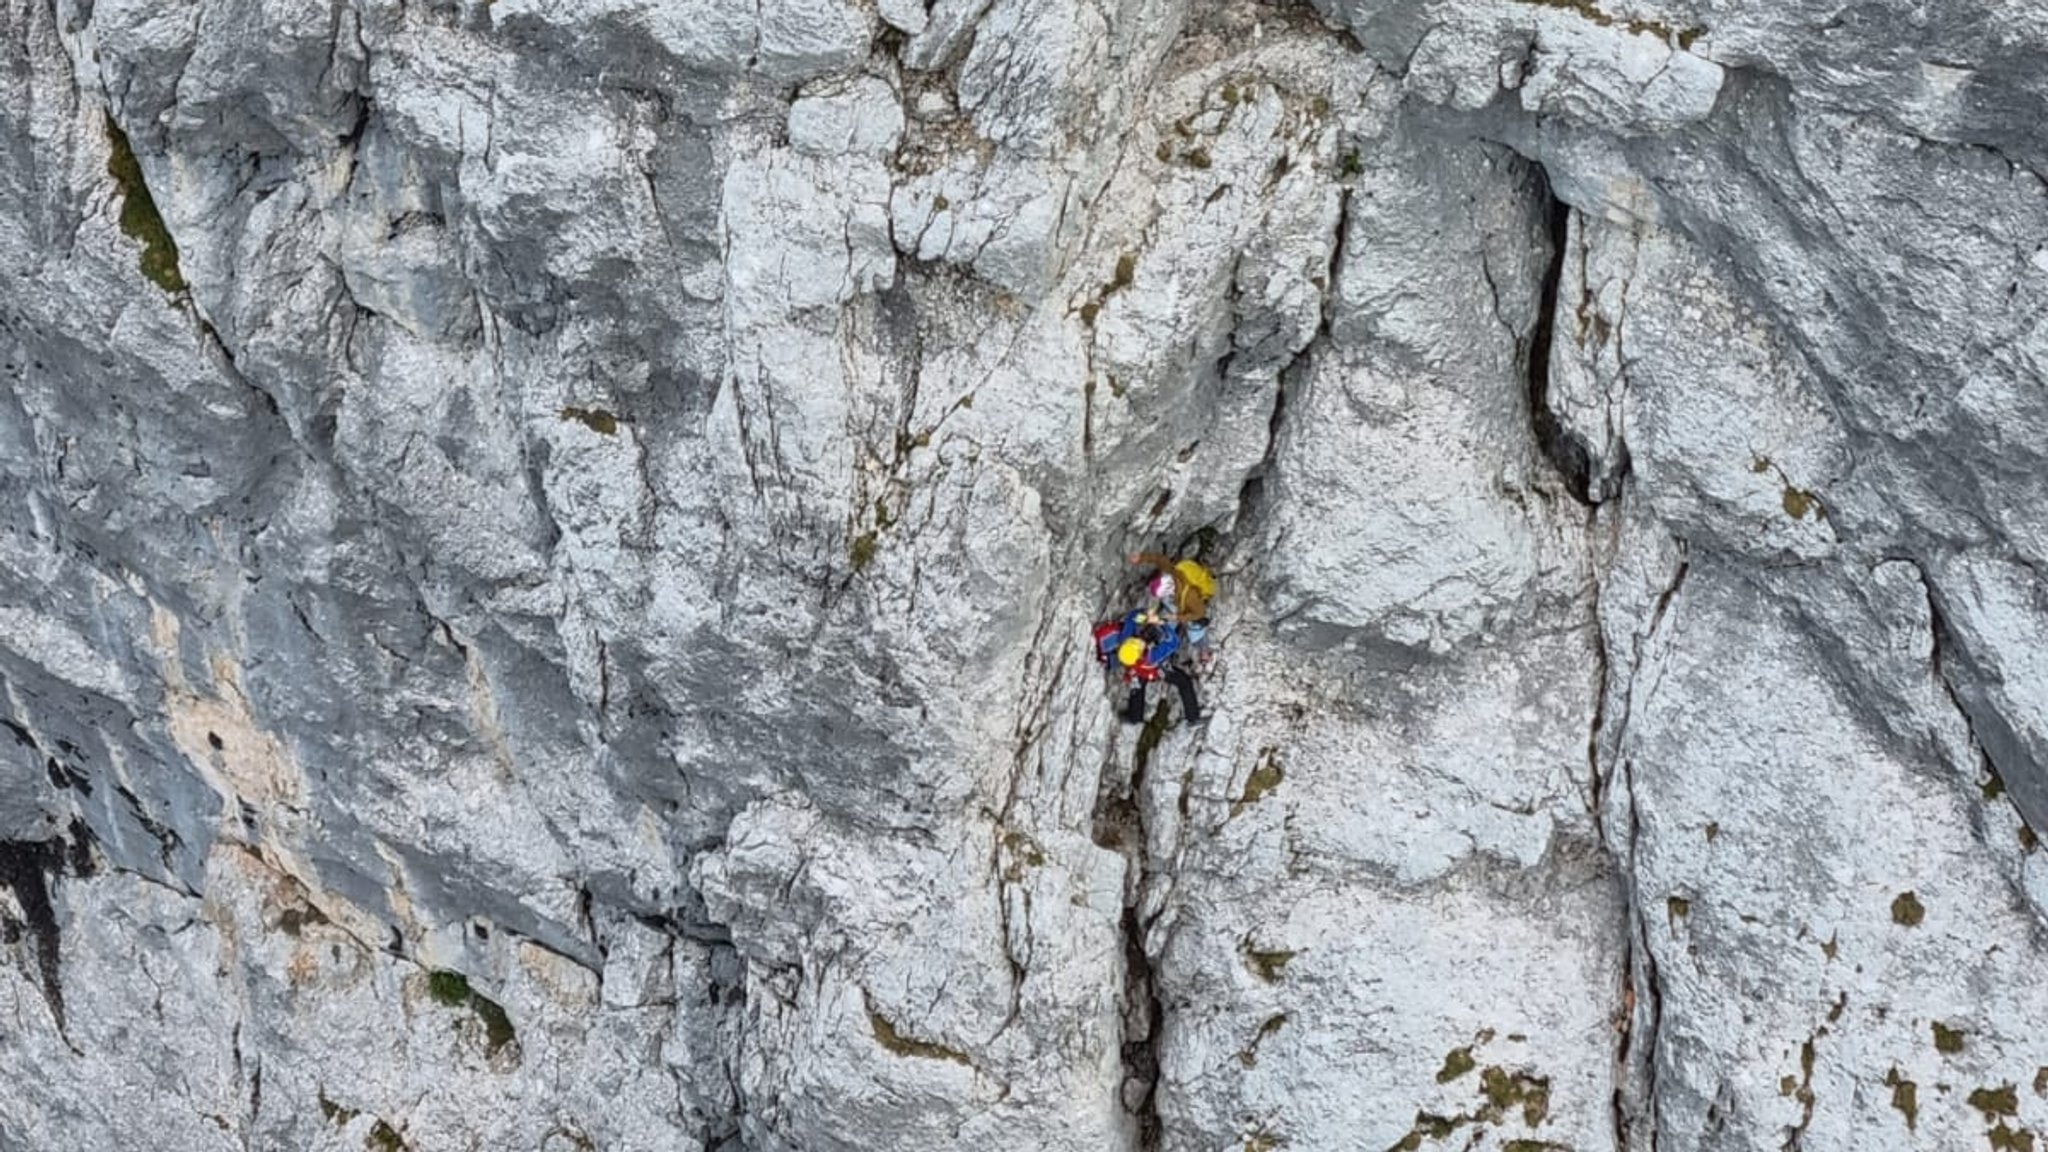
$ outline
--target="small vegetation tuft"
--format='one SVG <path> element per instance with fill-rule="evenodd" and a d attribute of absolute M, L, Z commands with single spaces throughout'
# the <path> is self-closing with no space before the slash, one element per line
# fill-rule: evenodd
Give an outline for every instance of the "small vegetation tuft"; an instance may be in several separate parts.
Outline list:
<path fill-rule="evenodd" d="M 144 275 L 173 296 L 185 293 L 188 287 L 181 274 L 178 250 L 146 185 L 141 168 L 126 134 L 108 115 L 103 122 L 110 147 L 107 170 L 121 193 L 122 201 L 119 223 L 123 233 L 141 244 L 140 268 Z"/>

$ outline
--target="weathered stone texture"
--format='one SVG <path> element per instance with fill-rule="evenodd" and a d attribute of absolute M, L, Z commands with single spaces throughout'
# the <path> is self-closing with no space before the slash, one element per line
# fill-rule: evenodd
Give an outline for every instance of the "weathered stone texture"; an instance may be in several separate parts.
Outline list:
<path fill-rule="evenodd" d="M 1578 0 L 675 1 L 0 1 L 0 575 L 0 1000 L 0 1149 L 1401 1149 L 2031 1149 L 2048 1114 L 2041 827 L 2048 818 L 2048 184 L 2048 26 L 2022 5 Z M 1084 635 L 1131 592 L 1130 551 L 1198 550 L 1222 577 L 1207 723 L 1119 726 Z"/>

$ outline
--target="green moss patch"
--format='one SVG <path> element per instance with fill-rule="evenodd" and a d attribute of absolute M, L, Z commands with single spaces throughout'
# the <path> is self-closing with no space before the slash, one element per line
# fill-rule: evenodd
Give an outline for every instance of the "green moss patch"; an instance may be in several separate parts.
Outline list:
<path fill-rule="evenodd" d="M 1135 272 L 1138 259 L 1136 252 L 1125 252 L 1119 256 L 1111 278 L 1098 291 L 1092 299 L 1082 304 L 1079 310 L 1080 316 L 1084 324 L 1092 327 L 1103 308 L 1111 297 L 1130 288 L 1135 283 Z M 1165 161 L 1172 154 L 1169 145 L 1162 143 L 1159 148 L 1159 158 Z"/>
<path fill-rule="evenodd" d="M 478 994 L 472 1001 L 471 1008 L 485 1027 L 486 1032 L 487 1054 L 494 1055 L 516 1039 L 516 1033 L 507 1015 L 499 1004 Z"/>
<path fill-rule="evenodd" d="M 1521 1072 L 1509 1072 L 1497 1066 L 1485 1068 L 1481 1075 L 1481 1090 L 1488 1102 L 1488 1107 L 1481 1110 L 1480 1118 L 1496 1123 L 1509 1111 L 1519 1108 L 1526 1126 L 1536 1127 L 1548 1119 L 1550 1104 L 1550 1083 L 1548 1079 Z"/>
<path fill-rule="evenodd" d="M 1704 28 L 1692 27 L 1681 28 L 1660 22 L 1636 19 L 1620 20 L 1604 11 L 1588 0 L 1517 0 L 1517 2 L 1574 13 L 1602 27 L 1621 27 L 1633 34 L 1651 34 L 1668 44 L 1675 42 L 1681 50 L 1689 49 L 1705 32 Z"/>
<path fill-rule="evenodd" d="M 375 1123 L 365 1141 L 366 1152 L 409 1152 L 410 1147 L 400 1134 L 384 1120 L 379 1119 Z"/>
<path fill-rule="evenodd" d="M 1446 1055 L 1443 1065 L 1436 1076 L 1437 1083 L 1449 1083 L 1471 1072 L 1477 1065 L 1469 1046 L 1452 1050 Z"/>
<path fill-rule="evenodd" d="M 1996 800 L 2004 795 L 2006 790 L 2002 777 L 1995 769 L 1986 764 L 1987 778 L 1979 784 L 1981 796 L 1986 801 Z"/>
<path fill-rule="evenodd" d="M 1000 840 L 1005 858 L 1001 874 L 1005 881 L 1013 883 L 1022 882 L 1028 869 L 1034 869 L 1045 865 L 1046 857 L 1042 848 L 1032 837 L 1020 831 L 1010 830 L 1002 833 Z"/>
<path fill-rule="evenodd" d="M 307 926 L 331 924 L 330 919 L 317 908 L 309 905 L 287 907 L 279 914 L 278 927 L 290 936 L 299 937 Z"/>
<path fill-rule="evenodd" d="M 1450 1137 L 1462 1126 L 1471 1122 L 1469 1117 L 1444 1117 L 1418 1111 L 1412 1129 L 1399 1141 L 1390 1147 L 1388 1152 L 1417 1152 L 1424 1140 L 1441 1141 Z"/>
<path fill-rule="evenodd" d="M 459 973 L 442 970 L 429 973 L 427 990 L 433 999 L 444 1006 L 456 1008 L 464 1007 L 473 993 L 468 980 Z"/>
<path fill-rule="evenodd" d="M 1938 1021 L 1932 1021 L 1931 1025 L 1934 1049 L 1943 1054 L 1959 1054 L 1964 1048 L 1966 1034 L 1963 1030 L 1950 1028 Z"/>
<path fill-rule="evenodd" d="M 1251 1041 L 1238 1055 L 1239 1063 L 1246 1068 L 1256 1067 L 1258 1049 L 1268 1038 L 1281 1030 L 1288 1021 L 1288 1014 L 1282 1013 L 1267 1018 Z"/>
<path fill-rule="evenodd" d="M 338 1127 L 344 1127 L 360 1115 L 360 1111 L 345 1107 L 328 1098 L 322 1088 L 318 1095 L 318 1105 L 325 1119 Z"/>
<path fill-rule="evenodd" d="M 1480 1071 L 1478 1090 L 1481 1098 L 1472 1110 L 1449 1116 L 1418 1110 L 1413 1127 L 1387 1152 L 1417 1152 L 1425 1141 L 1445 1141 L 1464 1128 L 1472 1128 L 1462 1146 L 1468 1149 L 1496 1147 L 1488 1138 L 1488 1129 L 1506 1128 L 1537 1129 L 1549 1122 L 1551 1084 L 1548 1078 L 1531 1072 L 1490 1065 Z M 1492 1029 L 1479 1031 L 1472 1045 L 1449 1051 L 1436 1077 L 1438 1084 L 1449 1084 L 1469 1075 L 1478 1064 L 1473 1051 L 1494 1038 Z M 1496 1146 L 1519 1152 L 1570 1152 L 1569 1148 L 1524 1132 Z"/>
<path fill-rule="evenodd" d="M 1030 836 L 1018 831 L 1009 831 L 1004 834 L 1003 841 L 1005 846 L 1014 857 L 1027 866 L 1034 867 L 1042 866 L 1045 862 L 1045 857 L 1041 848 Z"/>
<path fill-rule="evenodd" d="M 580 423 L 597 433 L 607 436 L 616 436 L 620 421 L 615 414 L 606 410 L 568 406 L 561 409 L 559 415 L 561 419 Z"/>
<path fill-rule="evenodd" d="M 1249 935 L 1240 940 L 1240 953 L 1247 967 L 1262 981 L 1269 984 L 1276 983 L 1283 979 L 1285 970 L 1298 954 L 1296 950 L 1282 949 L 1262 949 L 1256 946 Z"/>
<path fill-rule="evenodd" d="M 1996 1152 L 2035 1152 L 2036 1146 L 2034 1134 L 2026 1128 L 2013 1128 L 2001 1121 L 1986 1134 L 1991 1148 Z"/>
<path fill-rule="evenodd" d="M 1120 255 L 1114 270 L 1113 277 L 1102 289 L 1102 296 L 1106 297 L 1129 288 L 1134 283 L 1137 258 L 1134 253 L 1127 252 Z"/>
<path fill-rule="evenodd" d="M 862 571 L 872 564 L 878 552 L 878 535 L 874 532 L 865 532 L 855 537 L 849 547 L 849 562 L 854 572 Z"/>
<path fill-rule="evenodd" d="M 1241 797 L 1233 803 L 1231 815 L 1235 816 L 1245 808 L 1258 802 L 1285 780 L 1285 773 L 1276 747 L 1268 746 L 1261 749 L 1258 761 L 1248 776 Z"/>
<path fill-rule="evenodd" d="M 1206 146 L 1183 144 L 1177 148 L 1172 141 L 1162 141 L 1155 151 L 1156 158 L 1161 162 L 1198 170 L 1209 170 L 1213 165 L 1213 157 Z"/>
<path fill-rule="evenodd" d="M 885 1049 L 900 1056 L 947 1061 L 971 1068 L 973 1063 L 964 1053 L 942 1045 L 905 1036 L 886 1018 L 870 1007 L 868 1013 L 874 1038 Z"/>
<path fill-rule="evenodd" d="M 1795 520 L 1805 520 L 1810 514 L 1825 519 L 1825 509 L 1818 497 L 1811 491 L 1788 486 L 1783 489 L 1781 501 L 1784 511 Z"/>
<path fill-rule="evenodd" d="M 1895 1066 L 1889 1073 L 1885 1082 L 1891 1089 L 1891 1105 L 1903 1116 L 1909 1131 L 1916 1129 L 1918 1109 L 1917 1096 L 1917 1083 L 1904 1077 Z"/>
<path fill-rule="evenodd" d="M 1891 903 L 1891 914 L 1895 923 L 1908 927 L 1916 927 L 1923 922 L 1926 910 L 1913 891 L 1907 891 L 1899 894 Z"/>
<path fill-rule="evenodd" d="M 165 291 L 174 295 L 185 293 L 188 287 L 181 274 L 178 250 L 147 187 L 127 134 L 107 115 L 103 123 L 110 148 L 107 170 L 120 192 L 122 200 L 119 222 L 122 232 L 141 244 L 140 269 L 145 276 Z"/>
<path fill-rule="evenodd" d="M 1135 743 L 1131 781 L 1143 781 L 1151 759 L 1163 741 L 1171 719 L 1169 699 L 1161 699 L 1141 729 Z"/>
<path fill-rule="evenodd" d="M 1983 1113 L 1987 1123 L 2002 1117 L 2017 1116 L 2018 1102 L 2016 1087 L 2010 1083 L 1996 1088 L 1977 1088 L 1967 1096 L 1967 1104 Z"/>
<path fill-rule="evenodd" d="M 502 1006 L 474 990 L 463 975 L 450 971 L 438 970 L 429 973 L 427 986 L 430 997 L 436 1002 L 451 1009 L 469 1009 L 485 1029 L 487 1056 L 494 1056 L 516 1040 L 516 1032 Z"/>

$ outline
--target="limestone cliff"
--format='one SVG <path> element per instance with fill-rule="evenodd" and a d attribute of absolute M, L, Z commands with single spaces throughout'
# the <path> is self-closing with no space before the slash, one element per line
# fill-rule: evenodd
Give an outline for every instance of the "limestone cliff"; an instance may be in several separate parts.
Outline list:
<path fill-rule="evenodd" d="M 2036 7 L 1990 0 L 754 0 L 0 0 L 0 952 L 0 1149 L 1073 1150 L 2031 1150 L 2048 1115 L 2048 871 L 2031 828 L 2048 821 L 2048 23 Z M 1198 552 L 1221 576 L 1208 723 L 1120 726 L 1086 632 L 1130 593 L 1137 548 Z"/>

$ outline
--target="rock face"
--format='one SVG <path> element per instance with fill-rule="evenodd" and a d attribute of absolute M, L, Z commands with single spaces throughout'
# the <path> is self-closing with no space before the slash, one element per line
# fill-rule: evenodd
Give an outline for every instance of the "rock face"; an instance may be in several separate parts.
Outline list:
<path fill-rule="evenodd" d="M 400 2 L 0 0 L 0 590 L 0 997 L 0 1149 L 955 1149 L 2033 1150 L 2048 1115 L 2048 872 L 2032 830 L 2048 821 L 2048 75 L 2042 22 L 2008 4 L 1718 0 L 1119 0 Z M 1208 722 L 1122 726 L 1084 639 L 1136 586 L 1125 553 L 1195 552 L 1221 574 Z"/>

